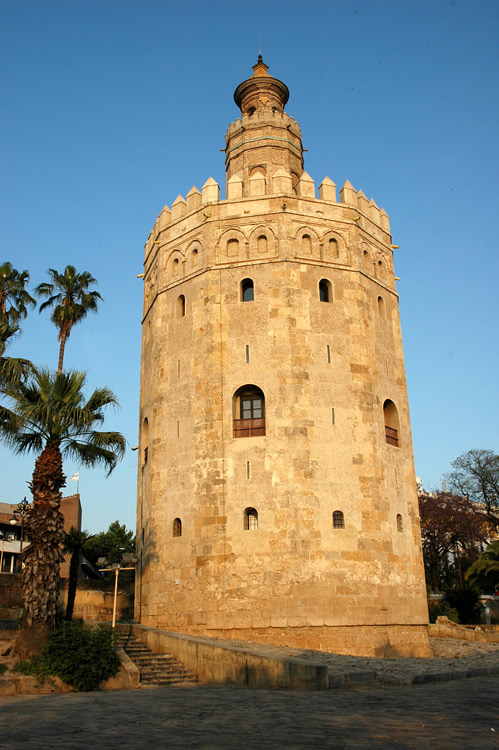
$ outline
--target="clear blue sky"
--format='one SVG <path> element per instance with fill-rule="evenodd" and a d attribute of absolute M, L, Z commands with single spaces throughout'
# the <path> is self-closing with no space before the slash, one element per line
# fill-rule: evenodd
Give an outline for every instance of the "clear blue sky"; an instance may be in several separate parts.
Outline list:
<path fill-rule="evenodd" d="M 258 38 L 271 73 L 288 84 L 291 94 L 286 110 L 300 122 L 307 150 L 305 167 L 318 185 L 326 174 L 340 186 L 348 179 L 390 214 L 395 253 L 417 473 L 427 488 L 436 487 L 456 456 L 470 448 L 497 448 L 497 318 L 498 244 L 495 219 L 498 203 L 498 0 L 360 0 L 356 2 L 254 0 L 250 3 L 140 0 L 1 0 L 2 191 L 0 260 L 30 271 L 33 286 L 45 280 L 49 266 L 62 271 L 68 262 L 95 275 L 105 301 L 99 313 L 74 329 L 67 347 L 65 366 L 88 370 L 90 386 L 109 385 L 119 397 L 121 409 L 108 417 L 107 427 L 123 431 L 131 445 L 137 444 L 140 334 L 143 247 L 159 210 L 195 185 L 200 188 L 209 176 L 224 184 L 223 144 L 227 125 L 239 115 L 231 94 L 250 73 L 258 53 Z M 84 528 L 102 530 L 117 518 L 134 529 L 137 453 L 130 452 L 108 481 L 100 470 L 80 471 Z M 24 332 L 10 352 L 56 367 L 58 344 L 47 314 L 32 313 L 24 324 Z M 0 501 L 18 502 L 27 492 L 34 458 L 16 458 L 0 447 Z M 69 478 L 78 467 L 69 461 L 64 467 Z"/>

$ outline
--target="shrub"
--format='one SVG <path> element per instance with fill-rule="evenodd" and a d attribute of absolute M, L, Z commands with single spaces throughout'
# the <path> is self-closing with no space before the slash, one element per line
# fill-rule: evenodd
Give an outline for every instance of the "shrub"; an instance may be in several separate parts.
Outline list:
<path fill-rule="evenodd" d="M 29 660 L 21 660 L 16 666 L 16 670 L 26 674 L 35 675 L 41 683 L 51 676 L 57 676 L 76 690 L 81 691 L 90 691 L 96 689 L 102 681 L 114 676 L 118 671 L 120 663 L 114 647 L 114 633 L 105 627 L 85 628 L 80 621 L 64 622 L 51 636 L 49 641 L 39 656 Z"/>
<path fill-rule="evenodd" d="M 445 594 L 444 601 L 451 607 L 456 609 L 459 615 L 459 619 L 462 624 L 474 624 L 480 622 L 480 614 L 481 608 L 479 592 L 474 588 L 466 584 L 462 584 L 449 589 Z"/>
<path fill-rule="evenodd" d="M 448 617 L 448 619 L 458 624 L 460 623 L 458 611 L 450 606 L 444 599 L 440 601 L 428 601 L 429 619 L 431 623 L 436 622 L 437 617 L 444 616 Z"/>

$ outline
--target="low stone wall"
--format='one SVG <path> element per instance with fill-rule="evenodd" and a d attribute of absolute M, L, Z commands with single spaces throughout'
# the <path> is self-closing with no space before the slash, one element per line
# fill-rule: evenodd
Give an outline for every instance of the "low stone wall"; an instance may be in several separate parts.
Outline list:
<path fill-rule="evenodd" d="M 92 580 L 80 579 L 78 582 L 73 617 L 82 619 L 87 622 L 104 622 L 112 619 L 113 610 L 115 577 L 112 573 L 102 580 Z M 21 578 L 20 574 L 1 574 L 0 579 L 0 620 L 19 622 L 23 609 L 23 602 Z M 133 618 L 134 596 L 134 576 L 125 571 L 120 574 L 118 584 L 117 609 L 117 619 L 129 619 Z M 59 605 L 61 609 L 65 610 L 67 601 L 68 579 L 61 579 Z M 8 629 L 6 624 L 2 629 Z"/>
<path fill-rule="evenodd" d="M 326 666 L 246 652 L 241 648 L 224 643 L 219 645 L 201 637 L 184 635 L 137 624 L 126 625 L 118 623 L 117 627 L 125 634 L 129 632 L 147 644 L 154 653 L 169 653 L 176 657 L 202 681 L 208 683 L 246 685 L 256 687 L 286 688 L 308 690 L 327 689 L 329 685 L 328 680 L 328 670 Z"/>
<path fill-rule="evenodd" d="M 460 625 L 453 622 L 443 615 L 437 618 L 436 623 L 431 623 L 428 627 L 429 636 L 441 638 L 450 638 L 476 642 L 499 643 L 499 626 L 495 625 Z"/>
<path fill-rule="evenodd" d="M 89 581 L 85 584 L 94 584 L 90 586 L 81 586 L 79 582 L 76 594 L 73 617 L 82 619 L 86 622 L 104 622 L 112 620 L 114 597 L 114 589 L 98 588 L 94 585 L 99 582 Z M 130 619 L 133 615 L 133 594 L 119 586 L 117 598 L 117 619 Z M 60 606 L 65 610 L 67 599 L 67 582 L 64 582 L 60 592 Z"/>

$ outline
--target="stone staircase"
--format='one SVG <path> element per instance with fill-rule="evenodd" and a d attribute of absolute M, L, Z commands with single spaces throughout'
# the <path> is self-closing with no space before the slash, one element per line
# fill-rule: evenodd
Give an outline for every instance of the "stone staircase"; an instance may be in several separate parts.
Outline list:
<path fill-rule="evenodd" d="M 174 656 L 167 654 L 155 654 L 143 642 L 131 635 L 120 635 L 116 643 L 117 646 L 122 648 L 138 669 L 140 673 L 140 685 L 161 686 L 169 685 L 173 686 L 193 684 L 198 683 L 198 678 L 178 661 Z"/>

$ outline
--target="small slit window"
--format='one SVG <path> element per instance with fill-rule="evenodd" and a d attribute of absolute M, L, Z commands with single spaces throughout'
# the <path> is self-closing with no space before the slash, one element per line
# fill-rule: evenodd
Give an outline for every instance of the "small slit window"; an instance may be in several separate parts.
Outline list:
<path fill-rule="evenodd" d="M 172 266 L 172 275 L 175 276 L 178 274 L 179 270 L 179 261 L 176 257 L 176 259 L 174 259 Z"/>
<path fill-rule="evenodd" d="M 378 296 L 377 304 L 378 306 L 378 314 L 380 318 L 385 319 L 386 317 L 386 313 L 385 302 L 382 296 Z"/>
<path fill-rule="evenodd" d="M 242 280 L 241 285 L 241 301 L 245 302 L 254 301 L 254 288 L 253 279 L 247 278 Z"/>
<path fill-rule="evenodd" d="M 142 448 L 143 464 L 146 464 L 148 460 L 148 452 L 149 430 L 149 426 L 148 419 L 144 418 L 142 425 Z"/>
<path fill-rule="evenodd" d="M 173 521 L 172 531 L 173 533 L 173 537 L 181 537 L 182 535 L 182 522 L 180 518 L 175 518 Z"/>
<path fill-rule="evenodd" d="M 249 507 L 244 510 L 244 530 L 258 530 L 258 512 L 255 508 Z"/>
<path fill-rule="evenodd" d="M 396 519 L 397 530 L 398 532 L 402 532 L 403 530 L 403 519 L 401 514 L 397 514 Z"/>
<path fill-rule="evenodd" d="M 319 298 L 321 302 L 332 302 L 332 286 L 330 281 L 326 279 L 322 279 L 319 283 Z"/>
<path fill-rule="evenodd" d="M 333 528 L 336 529 L 344 529 L 345 527 L 344 519 L 344 515 L 342 511 L 338 510 L 334 510 L 332 518 L 333 524 Z"/>
<path fill-rule="evenodd" d="M 180 295 L 177 299 L 177 316 L 178 318 L 186 316 L 185 315 L 185 297 L 184 295 Z"/>
<path fill-rule="evenodd" d="M 383 407 L 386 443 L 399 448 L 400 443 L 399 438 L 399 421 L 397 408 L 391 400 L 387 399 L 384 403 Z"/>

